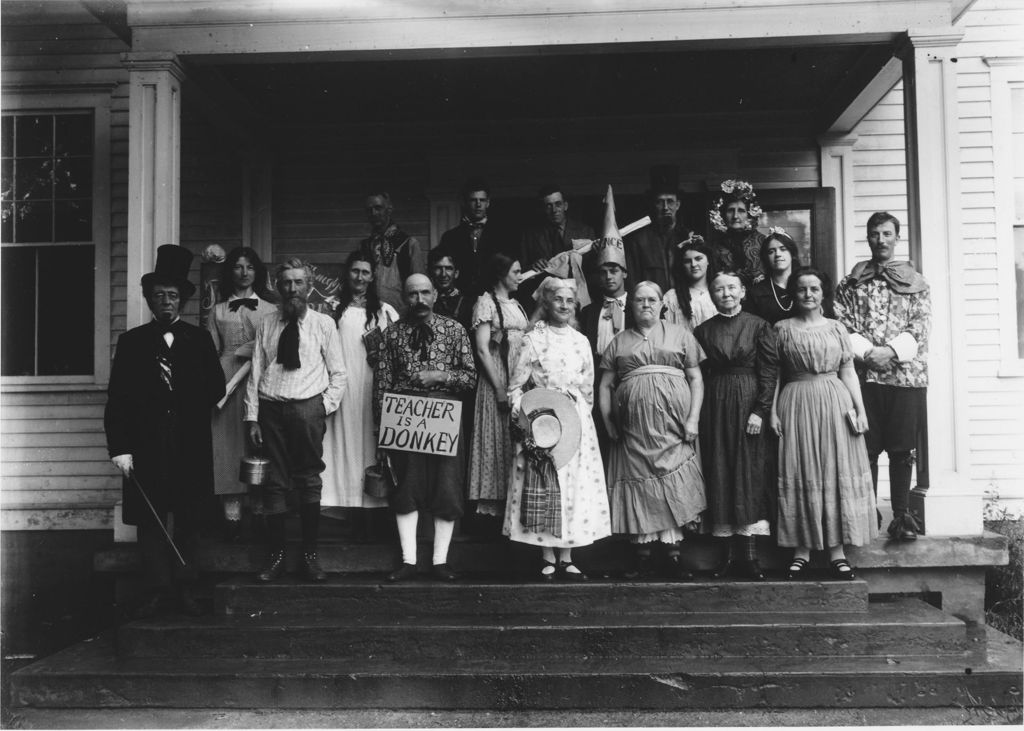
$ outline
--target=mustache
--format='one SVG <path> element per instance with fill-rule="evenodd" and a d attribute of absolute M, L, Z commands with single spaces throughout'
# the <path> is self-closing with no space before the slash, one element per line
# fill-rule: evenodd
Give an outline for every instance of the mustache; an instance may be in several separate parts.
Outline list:
<path fill-rule="evenodd" d="M 424 303 L 418 303 L 410 308 L 413 313 L 418 314 L 425 314 L 430 312 L 430 306 Z"/>

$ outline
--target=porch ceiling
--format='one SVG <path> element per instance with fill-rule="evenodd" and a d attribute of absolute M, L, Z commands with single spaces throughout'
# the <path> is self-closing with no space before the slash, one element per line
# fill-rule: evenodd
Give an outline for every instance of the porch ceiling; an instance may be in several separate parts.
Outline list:
<path fill-rule="evenodd" d="M 791 118 L 795 134 L 816 134 L 822 132 L 893 56 L 889 43 L 811 47 L 665 51 L 604 54 L 422 59 L 266 64 L 212 64 L 194 67 L 200 82 L 205 75 L 231 87 L 272 126 L 293 126 L 304 123 L 367 124 L 405 120 L 436 123 L 453 122 L 621 116 L 660 116 L 701 119 L 744 120 L 746 126 L 760 114 L 777 120 Z"/>

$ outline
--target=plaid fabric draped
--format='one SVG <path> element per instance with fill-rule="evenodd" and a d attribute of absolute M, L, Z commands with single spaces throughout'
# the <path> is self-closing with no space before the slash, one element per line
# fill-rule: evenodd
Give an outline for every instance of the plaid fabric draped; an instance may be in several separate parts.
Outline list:
<path fill-rule="evenodd" d="M 556 537 L 561 537 L 562 532 L 560 488 L 556 471 L 549 450 L 537 447 L 531 438 L 522 431 L 513 420 L 513 431 L 515 438 L 522 441 L 526 458 L 520 513 L 520 522 L 526 530 L 533 532 L 547 532 Z"/>

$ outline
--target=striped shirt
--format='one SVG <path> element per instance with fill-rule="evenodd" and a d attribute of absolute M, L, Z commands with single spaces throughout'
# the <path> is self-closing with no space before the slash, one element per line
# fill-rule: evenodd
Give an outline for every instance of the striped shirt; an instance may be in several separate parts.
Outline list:
<path fill-rule="evenodd" d="M 244 399 L 245 421 L 258 421 L 259 400 L 280 401 L 299 401 L 321 394 L 327 415 L 332 413 L 340 406 L 347 379 L 339 338 L 333 317 L 308 309 L 299 322 L 299 352 L 301 367 L 295 370 L 287 370 L 276 361 L 279 340 L 287 322 L 285 318 L 271 314 L 259 321 L 252 359 L 252 371 Z"/>

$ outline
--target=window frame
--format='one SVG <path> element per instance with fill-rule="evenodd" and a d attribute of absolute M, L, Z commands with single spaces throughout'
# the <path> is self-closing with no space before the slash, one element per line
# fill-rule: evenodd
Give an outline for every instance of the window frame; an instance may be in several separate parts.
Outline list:
<path fill-rule="evenodd" d="M 94 269 L 93 370 L 92 374 L 56 376 L 46 375 L 0 377 L 0 386 L 7 390 L 29 390 L 33 387 L 65 386 L 74 387 L 105 384 L 109 381 L 111 333 L 110 321 L 111 303 L 110 272 L 111 237 L 110 215 L 111 179 L 111 91 L 106 87 L 102 90 L 38 90 L 26 91 L 5 89 L 2 95 L 3 112 L 51 114 L 59 114 L 78 111 L 91 113 L 93 118 L 92 223 L 92 238 Z"/>

